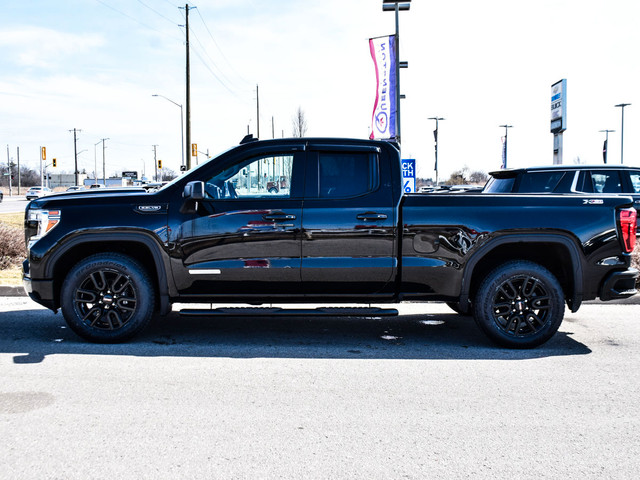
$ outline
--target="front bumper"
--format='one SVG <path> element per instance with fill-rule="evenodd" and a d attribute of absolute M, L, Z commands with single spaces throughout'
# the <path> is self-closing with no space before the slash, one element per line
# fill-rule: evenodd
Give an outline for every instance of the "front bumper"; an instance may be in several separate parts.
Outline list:
<path fill-rule="evenodd" d="M 608 275 L 603 282 L 600 289 L 599 298 L 604 301 L 626 298 L 630 297 L 638 293 L 635 285 L 637 280 L 640 275 L 639 271 L 633 268 L 630 268 L 624 271 L 613 272 Z"/>
<path fill-rule="evenodd" d="M 59 306 L 55 300 L 53 280 L 32 280 L 29 273 L 29 264 L 27 259 L 23 263 L 23 285 L 26 292 L 32 300 L 56 312 Z"/>

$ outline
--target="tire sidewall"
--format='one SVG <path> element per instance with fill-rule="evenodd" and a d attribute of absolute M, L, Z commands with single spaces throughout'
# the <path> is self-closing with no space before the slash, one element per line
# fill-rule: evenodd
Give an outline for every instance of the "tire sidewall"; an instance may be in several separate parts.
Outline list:
<path fill-rule="evenodd" d="M 478 290 L 474 304 L 475 310 L 474 318 L 481 330 L 493 341 L 502 346 L 510 348 L 531 348 L 536 347 L 546 342 L 555 334 L 563 320 L 564 312 L 564 297 L 561 285 L 556 278 L 550 271 L 538 264 L 526 261 L 515 261 L 507 263 L 491 272 L 484 280 Z M 517 337 L 506 333 L 494 321 L 493 300 L 498 292 L 499 287 L 504 284 L 507 280 L 522 275 L 529 275 L 540 281 L 550 298 L 549 319 L 541 329 L 527 336 Z"/>
<path fill-rule="evenodd" d="M 153 314 L 155 299 L 155 292 L 147 272 L 141 264 L 132 258 L 121 254 L 106 253 L 93 255 L 81 261 L 73 267 L 63 282 L 61 293 L 61 309 L 66 322 L 73 331 L 84 339 L 98 343 L 114 343 L 128 340 L 142 330 L 149 322 Z M 123 327 L 114 330 L 105 330 L 92 327 L 84 323 L 74 301 L 76 291 L 89 274 L 105 269 L 110 269 L 118 272 L 128 277 L 136 294 L 136 310 Z"/>

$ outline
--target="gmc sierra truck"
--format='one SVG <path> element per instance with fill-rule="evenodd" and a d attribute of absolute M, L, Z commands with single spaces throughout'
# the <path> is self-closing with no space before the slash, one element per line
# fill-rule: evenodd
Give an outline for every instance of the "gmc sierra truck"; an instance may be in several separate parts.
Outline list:
<path fill-rule="evenodd" d="M 636 241 L 636 214 L 631 197 L 603 195 L 465 194 L 404 194 L 401 187 L 402 165 L 399 151 L 393 143 L 367 140 L 305 138 L 259 141 L 246 137 L 240 145 L 195 168 L 151 194 L 140 189 L 84 191 L 41 197 L 29 203 L 24 214 L 28 256 L 23 265 L 24 286 L 32 299 L 56 312 L 60 308 L 71 330 L 93 342 L 123 342 L 143 330 L 154 314 L 167 315 L 173 303 L 314 304 L 374 304 L 408 301 L 445 301 L 460 313 L 473 315 L 479 328 L 494 342 L 510 348 L 531 348 L 551 339 L 563 320 L 565 305 L 575 312 L 584 300 L 625 298 L 636 293 L 637 270 L 630 268 L 630 256 Z M 397 314 L 396 308 L 258 309 L 182 309 L 181 315 L 301 315 L 309 311 L 315 315 L 376 316 Z"/>

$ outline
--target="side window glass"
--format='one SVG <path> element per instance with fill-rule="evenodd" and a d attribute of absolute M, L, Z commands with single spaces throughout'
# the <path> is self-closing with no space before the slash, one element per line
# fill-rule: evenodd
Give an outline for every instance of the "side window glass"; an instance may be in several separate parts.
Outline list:
<path fill-rule="evenodd" d="M 633 192 L 636 193 L 640 193 L 640 172 L 630 172 L 630 178 L 632 186 Z"/>
<path fill-rule="evenodd" d="M 622 191 L 619 173 L 616 171 L 592 171 L 591 176 L 594 193 L 621 193 Z"/>
<path fill-rule="evenodd" d="M 320 198 L 341 198 L 358 196 L 377 189 L 379 183 L 377 154 L 354 152 L 346 152 L 344 153 L 319 153 L 318 169 L 319 193 Z"/>
<path fill-rule="evenodd" d="M 533 172 L 525 175 L 522 178 L 519 191 L 523 193 L 552 192 L 565 172 Z"/>
<path fill-rule="evenodd" d="M 275 197 L 290 198 L 291 177 L 293 162 L 293 155 L 289 154 L 281 155 L 276 154 L 252 158 L 232 166 L 222 171 L 205 181 L 205 192 L 207 198 L 218 199 L 235 199 L 269 197 Z"/>

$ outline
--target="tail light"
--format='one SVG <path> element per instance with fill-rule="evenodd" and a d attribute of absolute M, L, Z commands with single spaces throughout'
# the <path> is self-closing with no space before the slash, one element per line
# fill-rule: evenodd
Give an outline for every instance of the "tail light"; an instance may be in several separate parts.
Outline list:
<path fill-rule="evenodd" d="M 636 241 L 637 221 L 637 214 L 636 209 L 630 208 L 628 209 L 621 209 L 619 212 L 620 227 L 622 235 L 622 241 L 625 253 L 630 253 L 634 250 Z"/>

